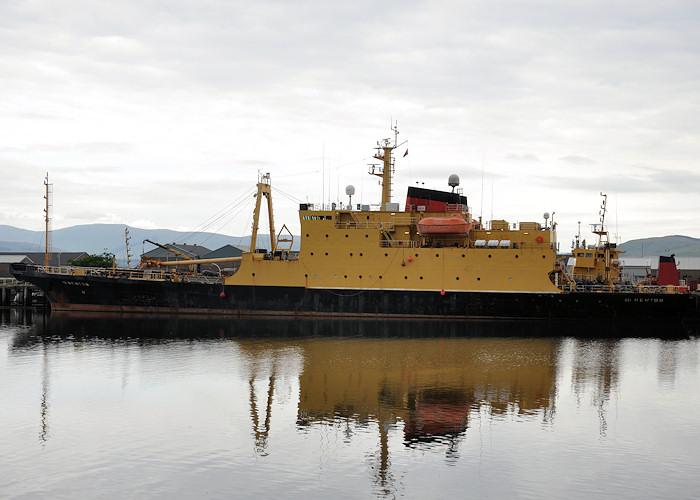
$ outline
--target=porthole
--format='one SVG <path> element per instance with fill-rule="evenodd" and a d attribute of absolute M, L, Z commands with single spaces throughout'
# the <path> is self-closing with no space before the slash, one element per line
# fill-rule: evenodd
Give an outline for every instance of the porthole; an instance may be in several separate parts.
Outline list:
<path fill-rule="evenodd" d="M 461 255 L 463 259 L 464 258 L 467 256 L 464 254 Z"/>
<path fill-rule="evenodd" d="M 305 274 L 305 277 L 308 278 L 308 274 Z"/>
<path fill-rule="evenodd" d="M 327 234 L 324 236 L 327 238 L 330 236 Z"/>
<path fill-rule="evenodd" d="M 457 277 L 456 276 L 456 280 L 459 280 L 461 278 Z"/>
<path fill-rule="evenodd" d="M 368 234 L 365 234 L 365 238 L 368 238 Z"/>
<path fill-rule="evenodd" d="M 516 259 L 519 258 L 519 255 L 516 254 L 515 257 Z"/>
<path fill-rule="evenodd" d="M 492 258 L 492 255 L 490 254 L 489 253 L 488 258 Z"/>
<path fill-rule="evenodd" d="M 477 281 L 480 281 L 480 277 L 477 277 Z"/>
<path fill-rule="evenodd" d="M 344 278 L 347 279 L 347 275 L 344 275 Z"/>
<path fill-rule="evenodd" d="M 345 237 L 348 238 L 348 234 L 346 234 Z"/>
<path fill-rule="evenodd" d="M 359 279 L 362 279 L 362 275 L 359 275 Z"/>
<path fill-rule="evenodd" d="M 544 255 L 541 256 L 543 257 L 541 258 L 546 259 L 546 256 Z"/>
<path fill-rule="evenodd" d="M 438 256 L 439 258 L 439 253 L 438 253 L 435 255 L 437 259 Z"/>
<path fill-rule="evenodd" d="M 388 253 L 385 253 L 385 257 L 388 257 Z"/>
<path fill-rule="evenodd" d="M 384 278 L 380 275 L 379 278 L 380 279 Z"/>
<path fill-rule="evenodd" d="M 358 254 L 361 256 L 363 256 L 363 253 Z"/>
<path fill-rule="evenodd" d="M 255 273 L 252 273 L 253 278 L 255 275 Z"/>
<path fill-rule="evenodd" d="M 312 252 L 310 252 L 310 255 L 312 256 L 315 254 Z"/>
<path fill-rule="evenodd" d="M 352 251 L 349 255 L 352 257 L 353 255 Z"/>
<path fill-rule="evenodd" d="M 404 276 L 404 279 L 406 280 L 409 278 L 406 276 Z"/>
<path fill-rule="evenodd" d="M 325 255 L 328 256 L 328 252 L 325 252 Z"/>
<path fill-rule="evenodd" d="M 307 232 L 306 237 L 309 237 L 309 235 Z"/>
<path fill-rule="evenodd" d="M 420 280 L 423 280 L 423 276 L 420 276 Z"/>

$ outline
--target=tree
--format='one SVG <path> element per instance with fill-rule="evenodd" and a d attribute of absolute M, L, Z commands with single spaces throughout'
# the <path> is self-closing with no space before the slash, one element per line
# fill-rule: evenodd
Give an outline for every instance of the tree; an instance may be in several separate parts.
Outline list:
<path fill-rule="evenodd" d="M 102 255 L 90 254 L 74 260 L 68 260 L 68 264 L 72 266 L 85 267 L 90 267 L 109 268 L 113 266 L 113 261 L 114 255 L 105 251 Z"/>

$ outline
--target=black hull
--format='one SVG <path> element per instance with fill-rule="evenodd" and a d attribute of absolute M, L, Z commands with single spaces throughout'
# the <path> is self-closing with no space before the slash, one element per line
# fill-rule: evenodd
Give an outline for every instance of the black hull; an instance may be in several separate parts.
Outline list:
<path fill-rule="evenodd" d="M 269 316 L 368 317 L 380 318 L 462 320 L 467 319 L 506 319 L 559 320 L 580 319 L 602 321 L 664 321 L 699 320 L 700 296 L 693 294 L 612 293 L 555 293 L 447 292 L 404 290 L 375 290 L 313 289 L 304 287 L 226 286 L 215 284 L 184 283 L 89 276 L 71 276 L 41 273 L 29 266 L 22 268 L 16 266 L 12 271 L 18 278 L 34 284 L 44 291 L 53 311 L 179 313 L 192 313 Z"/>

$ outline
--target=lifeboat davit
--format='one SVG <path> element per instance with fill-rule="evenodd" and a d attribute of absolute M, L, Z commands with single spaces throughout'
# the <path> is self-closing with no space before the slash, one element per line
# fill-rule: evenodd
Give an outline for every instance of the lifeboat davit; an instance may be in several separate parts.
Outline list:
<path fill-rule="evenodd" d="M 449 217 L 428 217 L 419 221 L 417 225 L 417 230 L 420 235 L 466 235 L 472 227 L 472 224 L 468 222 L 458 214 L 454 214 Z"/>

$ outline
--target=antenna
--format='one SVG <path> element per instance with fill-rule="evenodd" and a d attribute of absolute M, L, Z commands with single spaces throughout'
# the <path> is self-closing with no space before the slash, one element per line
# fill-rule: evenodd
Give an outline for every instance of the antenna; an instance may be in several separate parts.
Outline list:
<path fill-rule="evenodd" d="M 323 143 L 322 156 L 322 196 L 321 200 L 322 206 L 325 202 L 325 142 Z"/>
<path fill-rule="evenodd" d="M 484 217 L 483 216 L 483 206 L 484 186 L 484 165 L 485 161 L 484 157 L 484 153 L 482 153 L 482 167 L 481 188 L 481 195 L 480 214 L 480 218 Z"/>
<path fill-rule="evenodd" d="M 49 266 L 50 257 L 52 249 L 51 234 L 51 230 L 50 225 L 51 215 L 50 211 L 52 207 L 52 191 L 53 185 L 48 182 L 48 173 L 47 171 L 44 183 L 45 187 L 45 237 L 45 267 Z"/>

